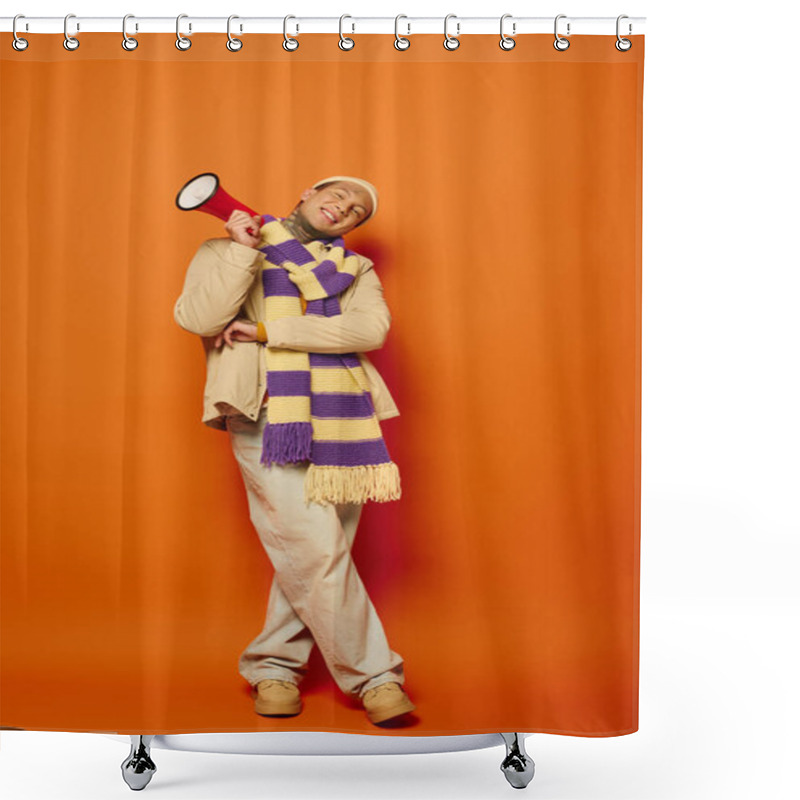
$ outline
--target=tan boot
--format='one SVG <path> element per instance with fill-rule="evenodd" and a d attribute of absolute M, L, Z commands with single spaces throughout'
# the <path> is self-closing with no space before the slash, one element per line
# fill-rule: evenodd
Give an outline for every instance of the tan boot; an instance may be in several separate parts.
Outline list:
<path fill-rule="evenodd" d="M 257 684 L 257 694 L 254 705 L 256 713 L 266 716 L 293 716 L 299 714 L 302 709 L 302 703 L 298 687 L 293 682 L 274 679 L 264 679 Z"/>
<path fill-rule="evenodd" d="M 386 682 L 366 691 L 361 698 L 369 720 L 374 723 L 378 723 L 411 711 L 416 708 L 398 682 Z"/>

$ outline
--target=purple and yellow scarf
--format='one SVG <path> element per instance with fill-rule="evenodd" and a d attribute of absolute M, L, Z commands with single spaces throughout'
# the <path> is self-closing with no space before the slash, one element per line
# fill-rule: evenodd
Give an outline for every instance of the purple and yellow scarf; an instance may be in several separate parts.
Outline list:
<path fill-rule="evenodd" d="M 304 482 L 306 501 L 339 503 L 395 500 L 401 496 L 399 469 L 390 459 L 375 412 L 367 378 L 356 353 L 318 353 L 271 347 L 267 342 L 267 423 L 264 431 L 261 463 L 266 465 L 310 461 Z M 341 314 L 338 295 L 348 288 L 360 270 L 357 254 L 345 248 L 343 237 L 300 243 L 282 223 L 279 218 L 265 213 L 262 218 L 260 251 L 266 256 L 262 270 L 265 320 L 302 315 L 301 293 L 307 304 L 305 313 L 331 317 Z"/>

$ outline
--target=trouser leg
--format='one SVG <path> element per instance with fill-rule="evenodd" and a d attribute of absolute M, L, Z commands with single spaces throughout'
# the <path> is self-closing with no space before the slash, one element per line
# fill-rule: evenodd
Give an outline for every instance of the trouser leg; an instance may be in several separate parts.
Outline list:
<path fill-rule="evenodd" d="M 261 680 L 272 678 L 300 683 L 307 673 L 309 657 L 315 643 L 312 633 L 297 614 L 281 588 L 278 576 L 274 575 L 272 580 L 264 625 L 262 631 L 249 644 L 239 658 L 239 673 L 255 687 Z M 363 505 L 353 503 L 335 507 L 350 548 L 353 542 Z"/>
<path fill-rule="evenodd" d="M 285 669 L 286 680 L 296 680 L 306 666 L 311 647 L 308 632 L 319 647 L 327 666 L 338 686 L 346 693 L 359 696 L 366 690 L 389 680 L 404 684 L 403 659 L 389 648 L 383 627 L 354 564 L 350 550 L 361 509 L 353 504 L 323 504 L 305 501 L 303 487 L 307 464 L 265 465 L 260 464 L 261 440 L 267 413 L 264 409 L 257 424 L 240 417 L 229 419 L 228 427 L 231 441 L 246 487 L 251 520 L 273 565 L 278 589 L 269 593 L 278 603 L 265 622 L 266 640 L 277 643 L 277 661 L 266 663 L 264 675 L 277 677 Z M 258 655 L 269 657 L 274 654 L 265 650 Z M 255 676 L 258 671 L 245 669 L 248 675 Z M 285 609 L 290 606 L 297 620 Z M 294 644 L 286 641 L 296 636 Z M 245 665 L 254 663 L 246 657 Z"/>

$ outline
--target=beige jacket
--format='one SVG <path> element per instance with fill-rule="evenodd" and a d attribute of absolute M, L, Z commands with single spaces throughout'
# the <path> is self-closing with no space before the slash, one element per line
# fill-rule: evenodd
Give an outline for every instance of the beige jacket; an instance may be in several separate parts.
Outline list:
<path fill-rule="evenodd" d="M 330 317 L 311 315 L 265 320 L 263 312 L 264 299 L 260 274 L 264 253 L 226 238 L 206 240 L 198 249 L 187 270 L 183 290 L 174 307 L 174 319 L 183 329 L 201 336 L 206 354 L 207 368 L 202 421 L 211 427 L 226 430 L 225 416 L 241 413 L 255 421 L 258 417 L 266 389 L 266 346 L 321 353 L 357 353 L 369 383 L 371 397 L 379 420 L 398 416 L 399 412 L 380 374 L 363 352 L 382 348 L 391 323 L 391 316 L 383 295 L 383 287 L 370 259 L 359 255 L 363 267 L 345 292 L 339 296 L 341 315 Z M 213 340 L 236 317 L 265 324 L 268 343 L 240 342 L 214 349 Z M 318 240 L 306 244 L 314 255 L 323 254 L 326 245 Z"/>

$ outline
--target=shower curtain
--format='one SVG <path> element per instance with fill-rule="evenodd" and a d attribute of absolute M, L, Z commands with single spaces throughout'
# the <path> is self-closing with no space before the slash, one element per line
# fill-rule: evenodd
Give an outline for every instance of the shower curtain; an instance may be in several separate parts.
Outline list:
<path fill-rule="evenodd" d="M 395 50 L 393 36 L 363 35 L 345 52 L 334 34 L 301 35 L 296 52 L 283 50 L 281 35 L 246 35 L 240 52 L 226 50 L 224 34 L 195 35 L 190 50 L 179 51 L 173 34 L 143 34 L 138 49 L 126 52 L 117 33 L 88 33 L 73 52 L 56 36 L 31 36 L 27 51 L 14 51 L 9 33 L 0 36 L 2 143 L 2 465 L 0 726 L 28 730 L 129 733 L 330 731 L 398 737 L 518 731 L 584 736 L 618 736 L 638 730 L 641 316 L 641 183 L 644 38 L 620 53 L 612 36 L 579 36 L 562 52 L 548 35 L 523 36 L 506 52 L 495 35 L 469 35 L 452 52 L 434 35 L 413 35 L 408 50 Z M 265 513 L 279 540 L 309 508 L 307 540 L 316 545 L 317 522 L 335 506 L 296 495 L 313 466 L 322 486 L 356 486 L 336 512 L 352 539 L 317 572 L 290 572 L 294 558 L 309 560 L 305 544 L 268 549 L 256 524 Z M 175 204 L 180 188 L 201 172 L 217 174 L 222 190 L 251 211 L 258 246 L 235 241 L 222 218 Z M 255 688 L 240 670 L 247 649 L 253 676 L 297 676 L 303 713 L 278 718 L 254 713 Z M 373 724 L 353 690 L 377 679 L 399 682 L 416 708 L 387 725 Z M 250 323 L 221 343 L 212 327 L 189 329 L 177 308 L 196 289 L 224 320 Z M 284 465 L 264 464 L 268 435 L 293 423 L 312 437 L 311 455 Z M 305 203 L 317 210 L 316 232 L 351 215 L 363 225 L 301 245 L 286 221 Z M 339 652 L 358 626 L 338 570 L 363 588 L 361 609 L 373 627 L 360 659 Z M 250 398 L 265 386 L 266 405 L 246 407 L 214 394 L 212 370 L 239 352 L 235 391 Z M 272 484 L 276 506 L 254 482 L 267 469 L 293 470 L 292 487 Z M 272 629 L 273 653 L 255 646 L 276 597 L 286 618 Z M 331 196 L 313 185 L 339 175 L 368 181 Z M 214 261 L 200 288 L 187 289 L 202 252 Z M 231 429 L 252 431 L 247 473 Z M 287 369 L 312 382 L 287 394 L 278 379 Z M 355 428 L 340 403 L 345 394 L 362 410 Z M 307 662 L 280 661 L 282 644 L 295 656 L 306 646 Z"/>

